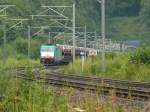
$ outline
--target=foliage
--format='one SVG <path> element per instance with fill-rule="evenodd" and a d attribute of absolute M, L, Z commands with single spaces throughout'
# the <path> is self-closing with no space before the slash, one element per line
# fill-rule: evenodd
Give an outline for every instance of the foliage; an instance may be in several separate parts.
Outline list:
<path fill-rule="evenodd" d="M 131 62 L 135 64 L 150 64 L 150 49 L 143 49 L 145 48 L 141 49 L 131 54 L 129 61 L 130 59 L 130 63 Z"/>
<path fill-rule="evenodd" d="M 50 25 L 49 19 L 41 21 L 41 20 L 30 21 L 23 24 L 25 27 L 21 29 L 16 28 L 6 32 L 7 34 L 7 43 L 6 47 L 7 55 L 9 55 L 4 58 L 8 58 L 5 64 L 2 62 L 3 54 L 3 47 L 2 49 L 3 41 L 3 30 L 4 29 L 0 28 L 0 69 L 0 111 L 5 112 L 24 112 L 22 111 L 31 112 L 70 112 L 68 106 L 68 94 L 59 97 L 53 92 L 51 88 L 36 82 L 28 82 L 21 79 L 14 79 L 15 73 L 11 70 L 6 72 L 5 68 L 11 68 L 21 66 L 29 66 L 40 65 L 38 60 L 31 60 L 27 59 L 27 50 L 28 42 L 27 38 L 22 38 L 27 36 L 27 25 L 31 24 L 35 26 L 46 25 Z M 149 22 L 150 14 L 150 5 L 149 0 L 110 0 L 112 1 L 107 0 L 106 6 L 107 26 L 107 36 L 113 39 L 137 39 L 143 40 L 149 44 L 149 38 L 150 20 Z M 134 54 L 130 55 L 128 54 L 124 55 L 118 54 L 107 54 L 107 62 L 106 71 L 102 72 L 101 57 L 93 58 L 89 58 L 85 61 L 85 65 L 82 70 L 81 64 L 81 60 L 77 59 L 75 63 L 68 66 L 64 68 L 63 72 L 68 73 L 73 73 L 85 75 L 89 74 L 90 75 L 105 77 L 117 79 L 137 80 L 144 81 L 150 81 L 149 74 L 150 74 L 149 55 L 149 51 L 139 51 Z M 1 0 L 0 4 L 13 4 L 17 6 L 7 10 L 10 18 L 14 18 L 18 17 L 25 18 L 30 18 L 30 14 L 37 14 L 41 10 L 40 5 L 72 5 L 73 2 L 76 2 L 76 25 L 81 26 L 86 24 L 88 29 L 89 30 L 100 31 L 100 19 L 101 21 L 100 4 L 95 0 L 33 0 Z M 82 108 L 88 112 L 98 111 L 99 112 L 111 112 L 112 110 L 116 112 L 126 112 L 124 108 L 117 105 L 111 105 L 115 103 L 109 102 L 105 103 L 102 101 L 97 101 L 90 99 L 92 97 L 87 97 L 83 102 L 80 100 L 74 106 Z M 41 39 L 32 38 L 31 45 L 31 58 L 39 58 L 39 46 L 46 40 L 43 36 Z M 5 22 L 8 29 L 14 22 L 6 21 L 7 19 L 0 18 L 0 23 L 2 26 Z M 67 14 L 72 15 L 71 9 Z M 130 57 L 131 62 L 128 61 L 129 57 Z M 139 62 L 145 64 L 138 64 Z"/>
<path fill-rule="evenodd" d="M 111 2 L 108 0 L 106 0 L 107 4 L 107 7 L 109 7 L 107 11 L 107 13 L 111 16 L 115 16 L 115 17 L 117 16 L 121 17 L 125 16 L 123 17 L 132 16 L 138 16 L 140 11 L 140 8 L 141 0 L 131 0 L 133 1 L 129 0 L 111 0 Z"/>
<path fill-rule="evenodd" d="M 140 9 L 142 9 L 140 15 L 142 22 L 143 23 L 144 23 L 145 28 L 146 26 L 145 30 L 149 31 L 150 27 L 148 26 L 150 26 L 150 22 L 148 18 L 150 18 L 150 12 L 149 14 L 150 10 L 150 1 L 148 0 L 142 0 L 141 4 L 142 8 Z"/>
<path fill-rule="evenodd" d="M 119 40 L 120 39 L 139 39 L 145 42 L 149 43 L 150 42 L 145 40 L 149 39 L 149 36 L 149 17 L 150 17 L 149 12 L 149 0 L 110 0 L 112 1 L 106 0 L 106 14 L 108 19 L 106 19 L 107 27 L 108 37 L 111 38 Z M 23 18 L 30 18 L 30 16 L 28 15 L 34 14 L 38 14 L 42 9 L 39 7 L 42 5 L 72 5 L 73 2 L 76 2 L 76 25 L 81 26 L 86 24 L 89 31 L 100 31 L 100 21 L 101 17 L 100 8 L 100 4 L 96 1 L 98 0 L 62 0 L 58 1 L 54 0 L 24 0 L 1 0 L 1 4 L 13 4 L 17 6 L 6 11 L 10 12 L 8 14 L 11 18 L 15 18 L 19 16 Z M 49 19 L 38 20 L 37 18 L 37 20 L 26 22 L 22 25 L 26 26 L 24 28 L 20 30 L 20 28 L 13 29 L 9 31 L 7 36 L 16 38 L 17 37 L 23 37 L 27 36 L 27 25 L 31 24 L 33 25 L 42 26 L 50 24 L 50 23 Z M 2 18 L 0 18 L 0 23 L 8 23 Z M 72 14 L 71 10 L 70 9 L 68 13 L 67 11 L 67 15 L 71 16 Z M 8 24 L 9 28 L 14 23 L 9 21 L 9 26 Z M 0 31 L 0 40 L 2 40 L 2 31 Z M 119 27 L 118 24 L 122 24 Z M 2 41 L 0 41 L 0 44 L 2 44 Z M 111 28 L 112 26 L 116 28 Z M 134 19 L 132 18 L 136 18 L 136 20 Z"/>
<path fill-rule="evenodd" d="M 28 52 L 28 40 L 24 38 L 17 38 L 15 41 L 15 47 L 17 51 L 18 54 L 22 54 L 27 56 Z M 30 45 L 31 49 L 31 52 L 30 50 L 31 54 L 31 57 L 35 59 L 38 58 L 39 58 L 40 50 L 40 45 L 41 45 L 40 41 L 33 39 L 31 41 L 31 47 Z"/>
<path fill-rule="evenodd" d="M 150 73 L 150 65 L 142 64 L 137 64 L 131 63 L 129 59 L 131 55 L 131 54 L 129 53 L 125 54 L 107 54 L 106 65 L 106 70 L 107 71 L 103 72 L 102 67 L 101 57 L 99 56 L 94 59 L 88 57 L 84 63 L 83 70 L 82 69 L 82 61 L 79 59 L 77 59 L 72 65 L 72 63 L 66 67 L 63 68 L 62 71 L 63 72 L 67 74 L 77 74 L 85 76 L 86 75 L 94 76 L 98 76 L 108 78 L 118 79 L 129 80 L 145 81 L 148 82 L 150 81 L 149 75 Z"/>
<path fill-rule="evenodd" d="M 0 111 L 5 112 L 5 111 L 10 112 L 23 112 L 21 111 L 30 112 L 58 112 L 58 110 L 61 110 L 65 112 L 67 105 L 67 103 L 65 97 L 58 97 L 56 96 L 51 88 L 52 87 L 45 87 L 39 83 L 33 82 L 25 81 L 21 79 L 14 79 L 13 76 L 15 75 L 12 71 L 12 74 L 10 71 L 4 72 L 3 70 L 3 75 L 0 75 L 0 94 L 1 98 L 0 103 Z"/>
<path fill-rule="evenodd" d="M 17 38 L 15 42 L 16 43 L 15 46 L 17 50 L 18 53 L 21 54 L 27 54 L 28 52 L 28 40 L 26 39 L 21 38 Z"/>
<path fill-rule="evenodd" d="M 41 83 L 45 81 L 38 81 L 38 80 L 33 82 L 31 81 L 24 80 L 21 78 L 15 78 L 16 74 L 16 72 L 12 69 L 5 71 L 1 68 L 0 69 L 0 73 L 4 75 L 0 75 L 0 111 L 5 112 L 56 112 L 71 112 L 77 110 L 84 110 L 87 112 L 113 112 L 111 111 L 120 112 L 127 112 L 127 108 L 123 106 L 121 106 L 114 95 L 110 93 L 110 96 L 105 101 L 100 99 L 101 95 L 100 94 L 94 95 L 87 91 L 83 91 L 78 92 L 71 88 L 66 89 L 64 88 L 60 89 L 54 88 L 54 89 L 50 86 L 43 83 Z M 142 112 L 142 111 L 139 107 L 133 106 L 130 107 L 130 109 L 128 105 L 128 109 L 132 110 L 134 112 Z M 31 76 L 34 73 L 30 73 Z"/>
<path fill-rule="evenodd" d="M 18 57 L 13 58 L 15 57 L 12 58 L 11 56 L 11 58 L 9 57 L 4 64 L 3 60 L 0 61 L 0 66 L 1 70 L 4 70 L 8 68 L 23 67 L 27 67 L 30 66 L 30 67 L 34 66 L 32 67 L 36 66 L 40 66 L 41 65 L 39 60 L 30 60 L 26 57 L 20 56 L 20 58 L 18 54 Z"/>

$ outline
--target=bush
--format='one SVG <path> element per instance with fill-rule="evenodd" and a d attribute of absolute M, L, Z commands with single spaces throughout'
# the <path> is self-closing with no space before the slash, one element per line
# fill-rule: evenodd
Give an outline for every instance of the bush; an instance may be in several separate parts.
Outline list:
<path fill-rule="evenodd" d="M 26 39 L 24 39 L 20 37 L 18 37 L 15 42 L 16 44 L 15 48 L 16 47 L 17 48 L 17 52 L 21 54 L 27 54 L 28 52 L 28 40 Z"/>
<path fill-rule="evenodd" d="M 4 74 L 2 75 L 0 75 L 0 112 L 61 112 L 67 112 L 62 110 L 66 110 L 67 106 L 67 102 L 65 97 L 59 97 L 55 94 L 51 87 L 52 86 L 47 86 L 43 84 L 35 82 L 26 81 L 21 79 L 16 79 L 12 77 L 16 75 L 14 72 L 8 71 L 0 71 Z"/>
<path fill-rule="evenodd" d="M 129 58 L 129 61 L 134 64 L 150 64 L 150 49 L 141 49 L 131 54 Z"/>
<path fill-rule="evenodd" d="M 113 59 L 118 55 L 113 52 L 109 52 L 111 53 L 106 53 L 106 58 L 109 59 Z"/>
<path fill-rule="evenodd" d="M 17 49 L 17 53 L 20 54 L 27 55 L 28 53 L 28 40 L 24 38 L 20 37 L 19 36 L 16 40 L 16 46 L 15 46 Z M 31 58 L 37 59 L 38 57 L 39 59 L 40 49 L 40 45 L 41 45 L 39 41 L 35 39 L 32 39 L 31 42 L 30 52 Z"/>

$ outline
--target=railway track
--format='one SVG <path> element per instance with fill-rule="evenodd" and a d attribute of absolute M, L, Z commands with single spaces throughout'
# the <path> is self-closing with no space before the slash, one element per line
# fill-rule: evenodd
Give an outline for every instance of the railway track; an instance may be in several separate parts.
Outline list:
<path fill-rule="evenodd" d="M 48 64 L 46 65 L 32 66 L 25 66 L 13 67 L 9 67 L 2 69 L 6 71 L 9 70 L 17 70 L 18 71 L 23 70 L 24 71 L 28 69 L 57 69 L 65 65 L 61 64 L 63 65 L 52 64 Z"/>
<path fill-rule="evenodd" d="M 40 80 L 44 81 L 44 83 L 57 86 L 72 87 L 81 90 L 87 90 L 100 93 L 101 94 L 106 95 L 110 95 L 111 92 L 113 91 L 113 92 L 117 97 L 121 98 L 130 99 L 138 101 L 148 101 L 150 98 L 150 83 L 134 82 L 119 80 L 106 79 L 102 78 L 94 77 L 96 78 L 90 77 L 86 77 L 75 75 L 68 75 L 55 72 L 49 73 L 45 73 L 44 77 L 36 73 L 33 77 L 35 78 L 29 78 L 27 74 L 24 72 L 18 72 L 17 78 L 18 77 L 23 78 L 27 80 L 35 81 L 36 80 Z"/>

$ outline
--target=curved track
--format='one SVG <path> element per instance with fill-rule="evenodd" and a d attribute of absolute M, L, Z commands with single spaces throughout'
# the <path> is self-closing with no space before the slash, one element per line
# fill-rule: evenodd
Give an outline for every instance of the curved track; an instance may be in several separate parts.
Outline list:
<path fill-rule="evenodd" d="M 68 75 L 55 72 L 51 73 L 45 73 L 44 77 L 40 74 L 35 74 L 33 79 L 29 78 L 25 72 L 18 72 L 18 77 L 22 77 L 28 80 L 41 80 L 48 84 L 60 86 L 72 87 L 81 90 L 89 90 L 94 92 L 98 92 L 105 95 L 109 95 L 113 90 L 113 92 L 117 97 L 122 98 L 130 99 L 140 101 L 148 101 L 150 98 L 150 83 L 134 82 L 127 81 L 121 80 L 116 80 L 100 78 L 96 77 L 97 78 L 90 77 L 86 77 L 75 75 Z"/>

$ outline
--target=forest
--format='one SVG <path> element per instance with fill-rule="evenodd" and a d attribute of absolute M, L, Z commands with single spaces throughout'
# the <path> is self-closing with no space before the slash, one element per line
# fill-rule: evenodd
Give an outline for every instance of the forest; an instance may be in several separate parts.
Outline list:
<path fill-rule="evenodd" d="M 149 45 L 150 41 L 149 35 L 150 35 L 149 31 L 150 29 L 150 1 L 148 0 L 106 0 L 106 30 L 107 38 L 111 38 L 112 40 L 119 41 L 137 40 L 138 41 L 143 45 Z M 30 15 L 39 13 L 41 9 L 40 5 L 71 5 L 76 2 L 76 25 L 78 26 L 82 26 L 87 25 L 87 30 L 90 31 L 97 31 L 100 36 L 101 28 L 101 6 L 97 0 L 41 0 L 7 0 L 1 0 L 0 4 L 3 5 L 7 4 L 16 5 L 16 7 L 11 8 L 7 10 L 8 16 L 9 14 L 8 18 L 31 18 Z M 27 44 L 27 25 L 34 23 L 31 21 L 29 21 L 24 23 L 24 27 L 22 28 L 18 28 L 10 30 L 7 33 L 7 41 L 9 44 L 7 45 L 8 49 L 17 49 L 17 52 L 25 54 L 27 53 L 27 48 L 25 47 Z M 38 49 L 38 48 L 33 46 L 37 46 L 43 42 L 44 38 L 45 37 L 40 36 L 40 40 L 39 38 L 34 38 L 32 42 L 33 48 L 32 47 L 33 52 L 37 51 L 34 55 L 38 54 Z M 1 25 L 6 24 L 7 27 L 9 27 L 14 23 L 11 21 L 6 21 L 5 18 L 0 17 L 0 23 Z M 3 29 L 1 26 L 0 31 L 0 45 L 2 48 L 3 38 Z M 45 24 L 49 23 L 48 19 L 43 21 L 37 22 L 35 22 L 36 25 Z M 70 15 L 73 13 L 69 11 Z M 21 49 L 24 48 L 24 50 Z M 32 56 L 35 57 L 37 56 Z"/>

